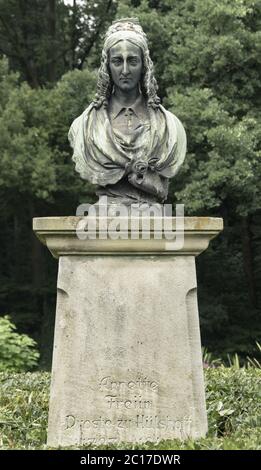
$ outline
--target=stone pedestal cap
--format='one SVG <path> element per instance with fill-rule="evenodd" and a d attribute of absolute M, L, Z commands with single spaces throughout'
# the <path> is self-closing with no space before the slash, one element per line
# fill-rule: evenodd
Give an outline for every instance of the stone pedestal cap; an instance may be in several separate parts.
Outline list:
<path fill-rule="evenodd" d="M 130 219 L 126 218 L 98 217 L 83 217 L 71 216 L 69 217 L 44 217 L 33 219 L 33 229 L 40 241 L 46 245 L 55 258 L 65 255 L 92 255 L 96 254 L 105 255 L 121 254 L 132 255 L 198 255 L 208 247 L 209 241 L 217 235 L 223 228 L 223 219 L 210 217 L 190 217 L 180 218 L 170 217 L 165 219 L 158 217 Z"/>

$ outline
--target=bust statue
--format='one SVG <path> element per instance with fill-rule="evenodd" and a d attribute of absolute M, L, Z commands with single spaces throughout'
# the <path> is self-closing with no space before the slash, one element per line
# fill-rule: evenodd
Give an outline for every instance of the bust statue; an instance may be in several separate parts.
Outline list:
<path fill-rule="evenodd" d="M 154 74 L 153 64 L 150 57 L 146 36 L 137 18 L 128 18 L 114 21 L 106 33 L 99 72 L 95 99 L 83 113 L 73 122 L 69 131 L 69 140 L 73 150 L 73 160 L 81 177 L 98 186 L 96 194 L 101 197 L 106 195 L 110 204 L 121 203 L 128 205 L 140 203 L 162 203 L 167 199 L 169 180 L 177 174 L 184 160 L 186 151 L 186 136 L 184 128 L 178 118 L 163 107 L 157 94 L 157 84 Z"/>

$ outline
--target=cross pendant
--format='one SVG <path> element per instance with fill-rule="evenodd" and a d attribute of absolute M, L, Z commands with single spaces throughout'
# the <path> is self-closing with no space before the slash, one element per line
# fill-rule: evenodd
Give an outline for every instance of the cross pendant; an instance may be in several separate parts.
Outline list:
<path fill-rule="evenodd" d="M 131 127 L 132 123 L 132 111 L 128 108 L 126 108 L 125 113 L 126 114 L 124 114 L 127 119 L 127 126 L 130 127 Z"/>

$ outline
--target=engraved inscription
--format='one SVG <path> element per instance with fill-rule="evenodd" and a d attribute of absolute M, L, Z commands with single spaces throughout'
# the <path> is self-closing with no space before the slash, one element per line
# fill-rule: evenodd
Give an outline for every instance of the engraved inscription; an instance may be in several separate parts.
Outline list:
<path fill-rule="evenodd" d="M 65 431 L 68 433 L 79 434 L 81 443 L 92 443 L 99 444 L 112 442 L 127 441 L 128 438 L 137 442 L 156 441 L 165 437 L 168 431 L 174 436 L 178 436 L 186 438 L 190 433 L 190 429 L 192 421 L 191 416 L 185 416 L 180 419 L 175 419 L 168 415 L 161 415 L 158 411 L 158 404 L 160 388 L 159 383 L 155 380 L 139 374 L 135 377 L 130 377 L 125 380 L 118 380 L 109 375 L 101 378 L 96 385 L 97 397 L 99 400 L 100 416 L 96 416 L 92 413 L 88 416 L 79 416 L 73 413 L 69 414 L 65 417 Z M 101 412 L 104 408 L 104 414 Z"/>
<path fill-rule="evenodd" d="M 98 384 L 98 388 L 100 392 L 105 392 L 104 398 L 107 407 L 112 410 L 140 410 L 151 409 L 153 405 L 152 399 L 159 390 L 159 384 L 154 380 L 149 379 L 148 377 L 144 377 L 140 374 L 136 379 L 117 380 L 110 376 L 103 377 Z M 143 394 L 147 395 L 144 398 Z"/>
<path fill-rule="evenodd" d="M 107 403 L 110 409 L 142 409 L 151 408 L 152 406 L 152 401 L 150 400 L 143 400 L 140 394 L 139 396 L 134 395 L 133 399 L 122 399 L 117 396 L 113 395 L 106 395 L 105 397 L 107 401 Z"/>
<path fill-rule="evenodd" d="M 122 417 L 111 419 L 101 416 L 95 419 L 81 418 L 71 415 L 67 415 L 65 419 L 65 430 L 69 432 L 71 430 L 75 431 L 75 428 L 80 429 L 81 443 L 94 443 L 101 444 L 105 442 L 117 442 L 122 435 L 122 431 L 131 430 L 135 432 L 135 430 L 142 430 L 143 434 L 141 439 L 137 434 L 136 441 L 145 440 L 151 440 L 155 442 L 162 438 L 164 431 L 173 431 L 183 437 L 189 436 L 190 432 L 192 419 L 191 416 L 185 416 L 179 420 L 171 418 L 170 416 L 139 414 L 130 418 Z"/>
<path fill-rule="evenodd" d="M 88 429 L 95 428 L 103 429 L 108 428 L 122 428 L 126 429 L 132 426 L 138 429 L 145 429 L 154 428 L 172 430 L 181 430 L 186 428 L 190 426 L 192 419 L 190 416 L 186 416 L 179 420 L 174 419 L 169 416 L 154 415 L 145 415 L 136 415 L 135 417 L 126 419 L 122 417 L 114 420 L 100 416 L 99 418 L 91 419 L 79 418 L 72 415 L 67 415 L 65 418 L 66 424 L 65 428 L 66 430 L 70 429 L 76 425 L 79 425 Z"/>
<path fill-rule="evenodd" d="M 100 391 L 116 391 L 118 392 L 133 391 L 137 393 L 137 391 L 146 391 L 157 392 L 159 387 L 158 383 L 149 379 L 146 377 L 139 377 L 135 380 L 129 380 L 123 381 L 115 380 L 112 376 L 103 377 L 100 381 L 99 386 Z"/>

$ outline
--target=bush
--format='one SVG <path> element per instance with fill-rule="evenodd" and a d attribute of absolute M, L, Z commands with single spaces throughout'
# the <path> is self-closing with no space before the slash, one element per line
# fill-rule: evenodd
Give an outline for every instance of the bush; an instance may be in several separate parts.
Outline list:
<path fill-rule="evenodd" d="M 26 335 L 16 333 L 16 326 L 11 322 L 9 316 L 0 318 L 0 372 L 7 371 L 12 371 L 17 372 L 30 370 L 36 366 L 39 358 L 39 352 L 35 349 L 36 343 L 33 339 Z"/>
<path fill-rule="evenodd" d="M 242 369 L 219 367 L 218 369 L 205 369 L 206 390 L 209 430 L 207 437 L 193 441 L 189 440 L 185 442 L 175 441 L 163 441 L 156 445 L 150 443 L 135 447 L 141 449 L 225 449 L 256 449 L 261 450 L 261 429 L 260 425 L 261 371 L 256 368 Z M 13 373 L 0 373 L 0 449 L 45 449 L 47 423 L 50 377 L 49 373 L 42 373 L 38 372 L 17 374 Z M 123 444 L 117 448 L 125 449 L 130 447 Z M 116 448 L 113 446 L 108 446 L 107 449 Z"/>

